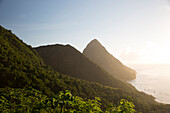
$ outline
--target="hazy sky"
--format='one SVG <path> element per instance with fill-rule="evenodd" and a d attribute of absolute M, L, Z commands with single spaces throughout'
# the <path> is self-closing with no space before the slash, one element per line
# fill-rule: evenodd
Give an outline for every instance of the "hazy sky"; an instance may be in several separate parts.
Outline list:
<path fill-rule="evenodd" d="M 102 0 L 0 0 L 0 24 L 6 28 L 10 29 L 25 42 L 33 47 L 41 45 L 54 44 L 58 43 L 63 44 L 70 44 L 79 50 L 82 51 L 85 47 L 91 40 L 95 38 L 99 40 L 106 48 L 109 52 L 119 59 L 125 63 L 170 63 L 170 0 Z"/>

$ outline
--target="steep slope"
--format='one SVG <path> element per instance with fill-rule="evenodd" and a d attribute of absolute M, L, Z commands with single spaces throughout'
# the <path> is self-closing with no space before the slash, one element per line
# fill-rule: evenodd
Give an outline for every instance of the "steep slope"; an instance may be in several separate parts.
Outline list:
<path fill-rule="evenodd" d="M 140 111 L 149 113 L 150 112 L 159 113 L 163 113 L 169 109 L 169 105 L 158 104 L 160 103 L 155 102 L 153 97 L 137 91 L 135 90 L 129 90 L 129 91 L 119 88 L 110 87 L 106 86 L 96 83 L 73 78 L 54 71 L 48 66 L 47 66 L 39 56 L 37 52 L 30 46 L 24 43 L 9 30 L 7 30 L 0 26 L 0 87 L 3 88 L 9 87 L 14 88 L 20 88 L 31 87 L 37 89 L 41 91 L 49 97 L 55 94 L 59 91 L 68 89 L 68 90 L 72 91 L 73 95 L 82 96 L 80 97 L 89 98 L 100 97 L 104 106 L 102 106 L 104 110 L 109 103 L 117 104 L 118 101 L 123 98 L 127 98 L 127 96 L 131 96 L 134 100 L 135 105 L 138 112 Z"/>
<path fill-rule="evenodd" d="M 97 64 L 108 72 L 115 77 L 122 80 L 131 80 L 136 78 L 136 72 L 133 70 L 124 65 L 117 59 L 108 52 L 101 44 L 98 40 L 95 39 L 91 41 L 84 50 L 83 53 L 86 56 L 92 61 Z"/>
<path fill-rule="evenodd" d="M 66 74 L 73 77 L 84 80 L 101 83 L 101 84 L 111 86 L 117 88 L 121 88 L 125 90 L 135 89 L 131 85 L 116 79 L 112 76 L 110 75 L 104 70 L 97 65 L 92 62 L 86 57 L 81 53 L 73 47 L 69 45 L 61 45 L 57 44 L 55 45 L 42 46 L 35 48 L 39 54 L 44 60 L 46 64 L 50 65 L 53 69 L 61 73 Z"/>

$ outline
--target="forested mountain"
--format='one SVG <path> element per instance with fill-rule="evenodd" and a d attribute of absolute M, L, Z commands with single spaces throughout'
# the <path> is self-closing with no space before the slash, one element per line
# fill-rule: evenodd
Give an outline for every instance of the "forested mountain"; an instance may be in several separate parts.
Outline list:
<path fill-rule="evenodd" d="M 132 85 L 125 83 L 127 82 L 123 82 L 116 79 L 112 76 L 107 73 L 107 72 L 91 61 L 81 53 L 73 47 L 69 45 L 61 45 L 57 44 L 55 45 L 41 46 L 37 48 L 35 48 L 39 54 L 44 60 L 46 64 L 51 66 L 54 70 L 67 75 L 84 80 L 101 83 L 101 84 L 106 85 L 117 88 L 120 88 L 126 90 L 134 89 L 135 88 L 130 86 Z"/>
<path fill-rule="evenodd" d="M 95 39 L 91 41 L 84 50 L 83 53 L 86 56 L 92 61 L 103 68 L 104 69 L 110 74 L 119 79 L 127 81 L 127 80 L 131 80 L 136 78 L 136 72 L 128 67 L 124 65 L 117 59 L 113 56 L 106 50 L 104 46 L 102 46 L 100 42 L 97 40 Z"/>
<path fill-rule="evenodd" d="M 36 51 L 30 46 L 26 44 L 15 35 L 9 30 L 7 30 L 0 26 L 0 102 L 0 106 L 4 102 L 2 98 L 4 95 L 8 99 L 10 99 L 1 92 L 9 92 L 10 88 L 16 88 L 9 94 L 19 91 L 18 94 L 22 94 L 20 91 L 22 91 L 21 89 L 27 88 L 26 92 L 27 91 L 31 91 L 30 87 L 40 91 L 43 93 L 43 96 L 36 97 L 37 93 L 31 95 L 36 98 L 40 98 L 46 96 L 51 97 L 60 91 L 69 90 L 75 95 L 84 98 L 89 98 L 91 99 L 95 97 L 100 97 L 102 104 L 102 109 L 106 109 L 106 106 L 110 103 L 117 104 L 119 100 L 123 98 L 127 99 L 127 96 L 131 96 L 134 101 L 135 108 L 138 112 L 141 111 L 145 113 L 153 112 L 156 113 L 163 113 L 169 110 L 169 105 L 160 104 L 156 102 L 153 97 L 144 93 L 136 91 L 132 86 L 125 85 L 127 84 L 115 79 L 116 85 L 113 84 L 109 85 L 110 84 L 103 85 L 96 82 L 92 82 L 78 79 L 65 75 L 53 70 L 50 66 L 46 65 L 43 60 Z M 102 69 L 101 73 L 106 73 Z M 96 69 L 101 69 L 101 68 L 97 66 Z M 21 95 L 23 101 L 24 95 Z M 14 96 L 20 96 L 16 95 Z M 17 100 L 16 105 L 18 101 Z"/>

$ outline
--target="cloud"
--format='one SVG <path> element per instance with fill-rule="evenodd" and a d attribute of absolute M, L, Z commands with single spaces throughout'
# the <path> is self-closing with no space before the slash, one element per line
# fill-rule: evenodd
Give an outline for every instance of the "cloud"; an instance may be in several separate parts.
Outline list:
<path fill-rule="evenodd" d="M 159 56 L 157 55 L 159 51 L 160 53 L 159 47 L 155 43 L 151 41 L 147 41 L 143 46 L 144 47 L 139 48 L 135 47 L 137 48 L 133 48 L 129 47 L 124 49 L 120 55 L 121 60 L 122 60 L 129 63 L 144 63 L 153 62 L 155 62 L 153 61 L 157 59 L 154 57 Z"/>
<path fill-rule="evenodd" d="M 170 46 L 168 42 L 170 41 L 166 40 L 167 41 L 162 43 L 160 42 L 156 42 L 158 43 L 150 41 L 149 41 L 144 44 L 141 48 L 129 48 L 131 47 L 126 48 L 121 52 L 120 57 L 121 60 L 128 63 L 170 63 L 170 56 L 169 49 L 170 51 Z"/>
<path fill-rule="evenodd" d="M 135 50 L 130 48 L 125 48 L 127 49 L 124 49 L 120 55 L 120 59 L 124 61 L 133 62 L 135 62 L 139 60 L 140 58 L 139 52 Z"/>

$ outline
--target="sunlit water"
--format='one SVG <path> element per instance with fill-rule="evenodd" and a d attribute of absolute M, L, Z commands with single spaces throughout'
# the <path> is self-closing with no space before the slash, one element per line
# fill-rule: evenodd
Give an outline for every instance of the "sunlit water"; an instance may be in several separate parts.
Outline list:
<path fill-rule="evenodd" d="M 137 71 L 137 75 L 135 80 L 130 81 L 130 83 L 134 86 L 140 91 L 142 91 L 148 94 L 154 95 L 153 96 L 157 99 L 155 100 L 162 103 L 166 103 L 170 104 L 170 64 L 161 64 L 143 65 L 140 64 L 136 65 L 129 65 L 129 66 Z"/>

